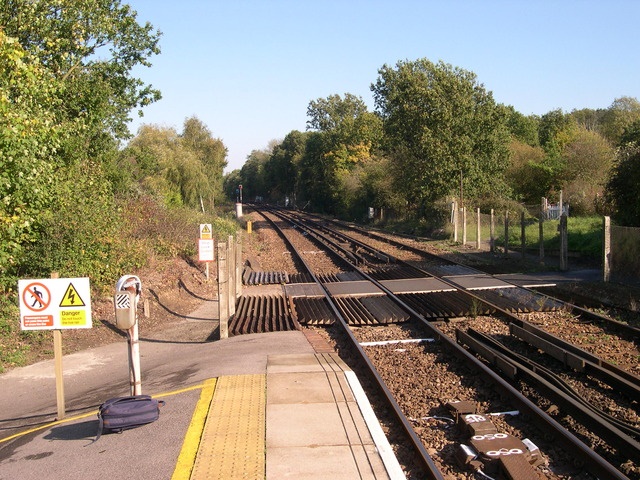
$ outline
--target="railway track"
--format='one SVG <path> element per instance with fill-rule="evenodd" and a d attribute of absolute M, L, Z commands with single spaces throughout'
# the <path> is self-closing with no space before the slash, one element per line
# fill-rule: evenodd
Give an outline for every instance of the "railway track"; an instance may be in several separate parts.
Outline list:
<path fill-rule="evenodd" d="M 344 226 L 337 228 L 308 217 L 300 217 L 289 212 L 264 212 L 292 253 L 300 271 L 285 273 L 304 282 L 282 283 L 283 276 L 276 276 L 283 285 L 283 299 L 268 307 L 246 308 L 245 312 L 259 311 L 257 325 L 269 318 L 270 328 L 298 328 L 315 325 L 334 325 L 319 331 L 330 339 L 342 356 L 351 357 L 354 364 L 368 367 L 365 375 L 375 380 L 375 390 L 384 393 L 419 461 L 406 460 L 408 478 L 473 478 L 477 474 L 523 478 L 542 475 L 548 478 L 637 478 L 637 404 L 633 402 L 636 377 L 625 370 L 602 373 L 603 359 L 580 359 L 577 352 L 564 353 L 564 371 L 554 363 L 562 363 L 554 356 L 542 354 L 545 363 L 554 366 L 556 376 L 574 374 L 573 383 L 587 383 L 592 376 L 605 386 L 592 396 L 623 406 L 618 415 L 588 415 L 549 387 L 545 391 L 513 358 L 507 361 L 505 351 L 514 351 L 516 345 L 525 359 L 528 350 L 542 350 L 540 340 L 526 348 L 519 344 L 539 338 L 519 315 L 560 315 L 569 309 L 564 303 L 550 297 L 511 285 L 496 283 L 493 278 L 402 244 L 367 237 L 361 232 L 346 232 Z M 548 350 L 570 352 L 566 344 L 556 345 L 546 336 L 544 347 Z M 247 327 L 247 313 L 239 313 L 235 323 L 244 325 L 239 333 L 258 331 Z M 274 322 L 270 317 L 285 318 L 290 314 L 290 322 Z M 620 391 L 620 397 L 609 396 L 608 390 Z M 403 441 L 398 442 L 397 450 L 404 450 Z M 253 299 L 254 305 L 267 303 Z M 539 372 L 542 366 L 529 367 Z"/>

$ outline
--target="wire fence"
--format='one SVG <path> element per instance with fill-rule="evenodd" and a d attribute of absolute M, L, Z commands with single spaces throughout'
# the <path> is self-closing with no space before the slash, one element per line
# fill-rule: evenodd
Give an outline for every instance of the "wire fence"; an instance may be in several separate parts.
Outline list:
<path fill-rule="evenodd" d="M 470 210 L 460 208 L 456 215 L 452 216 L 454 225 L 452 236 L 452 240 L 484 251 L 500 252 L 507 253 L 520 250 L 523 254 L 530 253 L 537 253 L 537 249 L 541 248 L 541 237 L 548 243 L 550 238 L 555 236 L 559 237 L 558 229 L 559 221 L 542 216 L 542 221 L 538 218 L 526 213 L 508 212 L 496 212 L 484 213 L 476 209 Z"/>
<path fill-rule="evenodd" d="M 567 269 L 568 243 L 567 221 L 551 219 L 542 211 L 537 218 L 529 213 L 500 212 L 483 213 L 478 209 L 470 209 L 462 208 L 452 211 L 452 221 L 453 225 L 452 240 L 480 250 L 507 254 L 521 252 L 523 258 L 527 255 L 537 255 L 541 264 L 545 262 L 545 258 L 554 257 L 560 259 L 560 269 Z M 602 241 L 606 250 L 602 256 L 607 259 L 607 265 L 602 265 L 605 280 L 632 285 L 640 285 L 640 227 L 610 226 L 608 234 L 603 226 Z M 608 235 L 608 239 L 603 238 Z"/>

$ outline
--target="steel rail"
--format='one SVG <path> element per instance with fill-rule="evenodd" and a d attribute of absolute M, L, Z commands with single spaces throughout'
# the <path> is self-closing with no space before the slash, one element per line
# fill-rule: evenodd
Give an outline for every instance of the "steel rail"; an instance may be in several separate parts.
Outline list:
<path fill-rule="evenodd" d="M 445 277 L 435 276 L 440 280 L 458 289 L 461 293 L 485 304 L 495 310 L 494 315 L 505 317 L 507 321 L 516 325 L 544 339 L 557 347 L 583 359 L 582 369 L 588 374 L 596 377 L 614 388 L 622 391 L 632 398 L 640 394 L 640 377 L 616 366 L 574 345 L 544 331 L 506 310 L 497 304 L 460 287 L 457 283 L 451 281 Z M 636 334 L 640 329 L 628 325 L 549 296 L 526 288 L 518 286 L 519 288 L 563 304 L 589 318 L 623 330 L 626 333 Z M 429 257 L 440 258 L 432 254 L 394 240 L 381 237 L 380 238 L 391 244 L 404 246 L 419 254 L 423 254 Z M 429 272 L 401 260 L 396 260 L 397 264 L 402 264 L 423 274 L 434 275 Z M 350 227 L 363 234 L 369 233 L 355 227 Z M 378 237 L 373 233 L 370 237 Z M 343 238 L 348 238 L 343 233 Z"/>
<path fill-rule="evenodd" d="M 622 423 L 616 426 L 617 421 L 609 418 L 601 411 L 582 399 L 579 395 L 572 392 L 550 371 L 527 358 L 514 353 L 505 346 L 483 333 L 470 329 L 466 335 L 480 340 L 487 345 L 494 351 L 502 355 L 503 360 L 511 364 L 516 370 L 516 375 L 542 390 L 565 410 L 575 417 L 580 419 L 588 427 L 597 430 L 598 434 L 630 459 L 640 457 L 640 443 L 631 436 L 639 434 L 638 430 Z M 456 334 L 464 343 L 468 340 L 462 331 L 457 330 Z"/>
<path fill-rule="evenodd" d="M 423 255 L 428 258 L 437 259 L 451 265 L 459 265 L 456 262 L 442 258 L 436 255 L 413 246 L 361 228 L 346 222 L 314 216 L 324 221 L 329 222 L 344 228 L 351 229 L 370 238 L 385 242 L 398 248 L 407 249 L 414 253 Z M 572 312 L 575 312 L 584 317 L 605 324 L 613 329 L 621 331 L 635 338 L 640 338 L 640 328 L 632 326 L 609 317 L 578 306 L 569 302 L 562 301 L 563 304 L 570 308 Z M 557 302 L 559 300 L 541 292 L 525 287 L 519 287 Z M 466 267 L 481 273 L 485 273 L 472 267 Z M 416 241 L 417 239 L 411 236 L 405 236 L 409 239 Z M 511 283 L 506 280 L 502 279 L 507 283 Z M 430 274 L 434 274 L 426 270 Z"/>
<path fill-rule="evenodd" d="M 429 454 L 396 400 L 377 370 L 360 345 L 324 285 L 317 278 L 305 260 L 299 254 L 293 245 L 280 228 L 258 209 L 253 208 L 260 214 L 284 237 L 285 241 L 298 257 L 315 283 L 321 287 L 325 297 L 345 334 L 347 335 L 356 351 L 359 358 L 367 368 L 368 372 L 375 382 L 378 388 L 382 391 L 387 402 L 391 407 L 394 413 L 410 440 L 430 479 L 435 480 L 444 480 L 444 477 Z M 270 212 L 286 221 L 286 217 L 282 217 L 275 211 Z"/>
<path fill-rule="evenodd" d="M 591 472 L 603 478 L 620 479 L 629 478 L 592 450 L 574 435 L 557 422 L 485 364 L 456 342 L 438 329 L 391 291 L 356 265 L 352 265 L 364 278 L 370 281 L 392 298 L 409 313 L 424 324 L 447 348 L 457 356 L 468 362 L 481 372 L 502 392 L 510 397 L 518 406 L 520 410 L 540 420 L 560 441 L 566 447 L 579 458 L 584 465 L 589 467 Z M 519 322 L 524 322 L 498 306 L 494 306 L 498 311 Z M 486 304 L 485 300 L 462 289 L 460 291 L 477 299 Z M 446 282 L 459 290 L 461 288 L 453 282 Z M 353 336 L 345 323 L 349 336 Z M 438 276 L 439 280 L 446 280 Z"/>

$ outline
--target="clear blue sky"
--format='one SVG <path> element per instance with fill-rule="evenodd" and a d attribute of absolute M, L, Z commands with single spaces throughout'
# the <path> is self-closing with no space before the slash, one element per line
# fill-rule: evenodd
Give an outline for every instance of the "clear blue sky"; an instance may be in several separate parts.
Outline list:
<path fill-rule="evenodd" d="M 185 118 L 196 115 L 229 150 L 227 171 L 240 168 L 252 150 L 265 149 L 270 140 L 281 139 L 292 130 L 306 130 L 308 102 L 331 95 L 349 93 L 362 97 L 371 110 L 375 109 L 369 85 L 376 81 L 379 67 L 422 58 L 444 62 L 473 72 L 497 102 L 511 105 L 522 114 L 542 114 L 555 109 L 607 108 L 622 95 L 640 99 L 640 2 L 633 0 L 474 0 L 369 0 L 125 0 L 138 12 L 139 23 L 148 21 L 163 32 L 161 43 L 162 53 L 152 59 L 153 67 L 135 70 L 134 74 L 162 91 L 163 99 L 144 110 L 146 116 L 131 123 L 132 134 L 144 123 L 174 127 L 180 132 Z"/>

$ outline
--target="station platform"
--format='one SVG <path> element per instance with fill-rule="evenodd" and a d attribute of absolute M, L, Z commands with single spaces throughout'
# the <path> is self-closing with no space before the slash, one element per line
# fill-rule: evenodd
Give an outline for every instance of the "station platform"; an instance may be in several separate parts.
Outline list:
<path fill-rule="evenodd" d="M 211 398 L 203 391 L 202 408 L 209 404 L 205 424 L 193 425 L 187 435 L 200 436 L 196 433 L 203 428 L 196 455 L 186 442 L 173 479 L 203 480 L 208 479 L 335 479 L 404 479 L 405 477 L 356 377 L 334 353 L 328 354 L 277 355 L 269 356 L 266 374 L 216 378 Z M 197 409 L 193 416 L 199 416 Z"/>
<path fill-rule="evenodd" d="M 220 479 L 304 479 L 349 480 L 405 479 L 402 470 L 356 376 L 320 336 L 297 331 L 249 335 L 201 345 L 182 345 L 183 358 L 175 359 L 183 376 L 165 371 L 170 346 L 157 341 L 142 344 L 143 366 L 147 365 L 143 392 L 166 402 L 157 421 L 119 434 L 105 434 L 94 442 L 97 431 L 97 405 L 118 389 L 109 383 L 114 364 L 120 358 L 115 346 L 98 348 L 94 351 L 66 356 L 68 396 L 76 399 L 68 402 L 67 419 L 55 420 L 50 391 L 38 386 L 49 385 L 49 362 L 19 369 L 0 376 L 0 479 L 40 480 L 43 474 L 54 480 L 130 478 L 138 480 L 153 479 L 181 480 Z"/>

